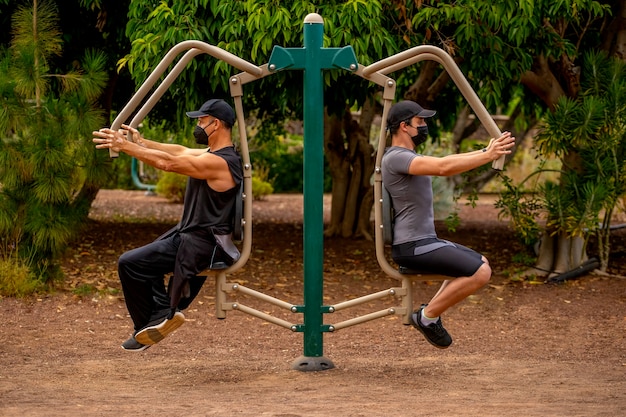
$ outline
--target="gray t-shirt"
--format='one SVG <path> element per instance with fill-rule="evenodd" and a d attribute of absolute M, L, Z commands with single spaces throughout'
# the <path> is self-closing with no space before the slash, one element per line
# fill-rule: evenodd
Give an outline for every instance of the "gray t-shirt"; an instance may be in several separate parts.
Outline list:
<path fill-rule="evenodd" d="M 383 184 L 390 194 L 395 214 L 393 245 L 416 241 L 427 238 L 437 238 L 434 221 L 432 184 L 430 176 L 418 176 L 409 174 L 409 167 L 414 158 L 422 156 L 411 150 L 405 148 L 392 146 L 386 150 L 382 160 L 382 176 Z"/>

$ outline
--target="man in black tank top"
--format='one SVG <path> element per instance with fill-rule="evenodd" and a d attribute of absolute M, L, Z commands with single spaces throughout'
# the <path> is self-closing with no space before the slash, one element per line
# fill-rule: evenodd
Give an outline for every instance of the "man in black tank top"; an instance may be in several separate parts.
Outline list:
<path fill-rule="evenodd" d="M 198 120 L 194 133 L 195 141 L 204 148 L 189 148 L 181 145 L 159 143 L 143 138 L 135 128 L 125 125 L 118 131 L 105 128 L 93 133 L 96 148 L 123 152 L 158 169 L 188 176 L 183 212 L 180 223 L 153 242 L 125 253 L 118 260 L 118 271 L 127 307 L 134 325 L 133 335 L 121 344 L 123 349 L 134 351 L 140 351 L 161 340 L 185 322 L 181 310 L 187 307 L 203 283 L 203 278 L 196 275 L 217 262 L 233 263 L 240 256 L 230 240 L 233 229 L 236 197 L 243 179 L 243 172 L 241 159 L 231 140 L 232 128 L 235 121 L 235 114 L 231 106 L 221 99 L 211 99 L 203 104 L 199 110 L 186 113 L 191 118 Z M 169 273 L 174 273 L 166 291 L 164 276 Z M 191 295 L 187 291 L 191 285 Z"/>

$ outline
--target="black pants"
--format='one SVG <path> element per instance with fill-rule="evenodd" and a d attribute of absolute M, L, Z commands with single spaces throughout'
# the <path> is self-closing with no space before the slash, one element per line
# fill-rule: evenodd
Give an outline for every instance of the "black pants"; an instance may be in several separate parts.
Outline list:
<path fill-rule="evenodd" d="M 180 233 L 176 231 L 169 233 L 149 244 L 129 251 L 121 255 L 118 262 L 118 271 L 128 311 L 133 321 L 135 330 L 139 330 L 147 325 L 151 316 L 164 310 L 175 310 L 181 301 L 183 286 L 191 281 L 201 279 L 203 283 L 204 277 L 197 277 L 198 273 L 206 269 L 216 257 L 224 258 L 223 252 L 216 244 L 211 232 Z M 169 294 L 165 287 L 164 278 L 167 273 L 173 273 L 169 286 Z M 184 300 L 184 305 L 188 306 L 191 300 Z M 196 295 L 199 288 L 195 292 L 192 296 Z"/>

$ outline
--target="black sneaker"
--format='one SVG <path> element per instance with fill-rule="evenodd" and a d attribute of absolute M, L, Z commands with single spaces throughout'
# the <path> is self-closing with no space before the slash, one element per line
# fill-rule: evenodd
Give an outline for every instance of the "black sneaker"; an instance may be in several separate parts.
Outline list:
<path fill-rule="evenodd" d="M 170 318 L 165 317 L 154 321 L 155 324 L 150 323 L 145 327 L 141 329 L 135 334 L 135 338 L 140 344 L 147 345 L 151 345 L 159 342 L 165 338 L 168 335 L 181 326 L 185 321 L 184 315 L 178 311 Z"/>
<path fill-rule="evenodd" d="M 426 305 L 422 305 L 421 308 L 413 312 L 411 316 L 411 322 L 414 327 L 423 334 L 427 341 L 434 346 L 441 349 L 444 349 L 450 346 L 452 342 L 452 338 L 442 325 L 440 317 L 435 323 L 425 326 L 421 323 L 422 312 L 425 306 Z"/>
<path fill-rule="evenodd" d="M 121 346 L 124 350 L 129 351 L 137 352 L 142 351 L 150 347 L 150 345 L 145 345 L 140 343 L 136 340 L 134 336 L 132 336 L 123 342 Z"/>

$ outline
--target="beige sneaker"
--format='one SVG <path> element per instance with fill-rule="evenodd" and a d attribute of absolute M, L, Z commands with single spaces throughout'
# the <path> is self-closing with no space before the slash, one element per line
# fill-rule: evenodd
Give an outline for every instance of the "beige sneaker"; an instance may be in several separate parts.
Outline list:
<path fill-rule="evenodd" d="M 138 331 L 135 335 L 136 341 L 143 345 L 152 345 L 159 342 L 182 325 L 185 321 L 184 315 L 180 312 L 177 311 L 170 320 L 166 318 L 154 325 L 149 325 Z"/>

